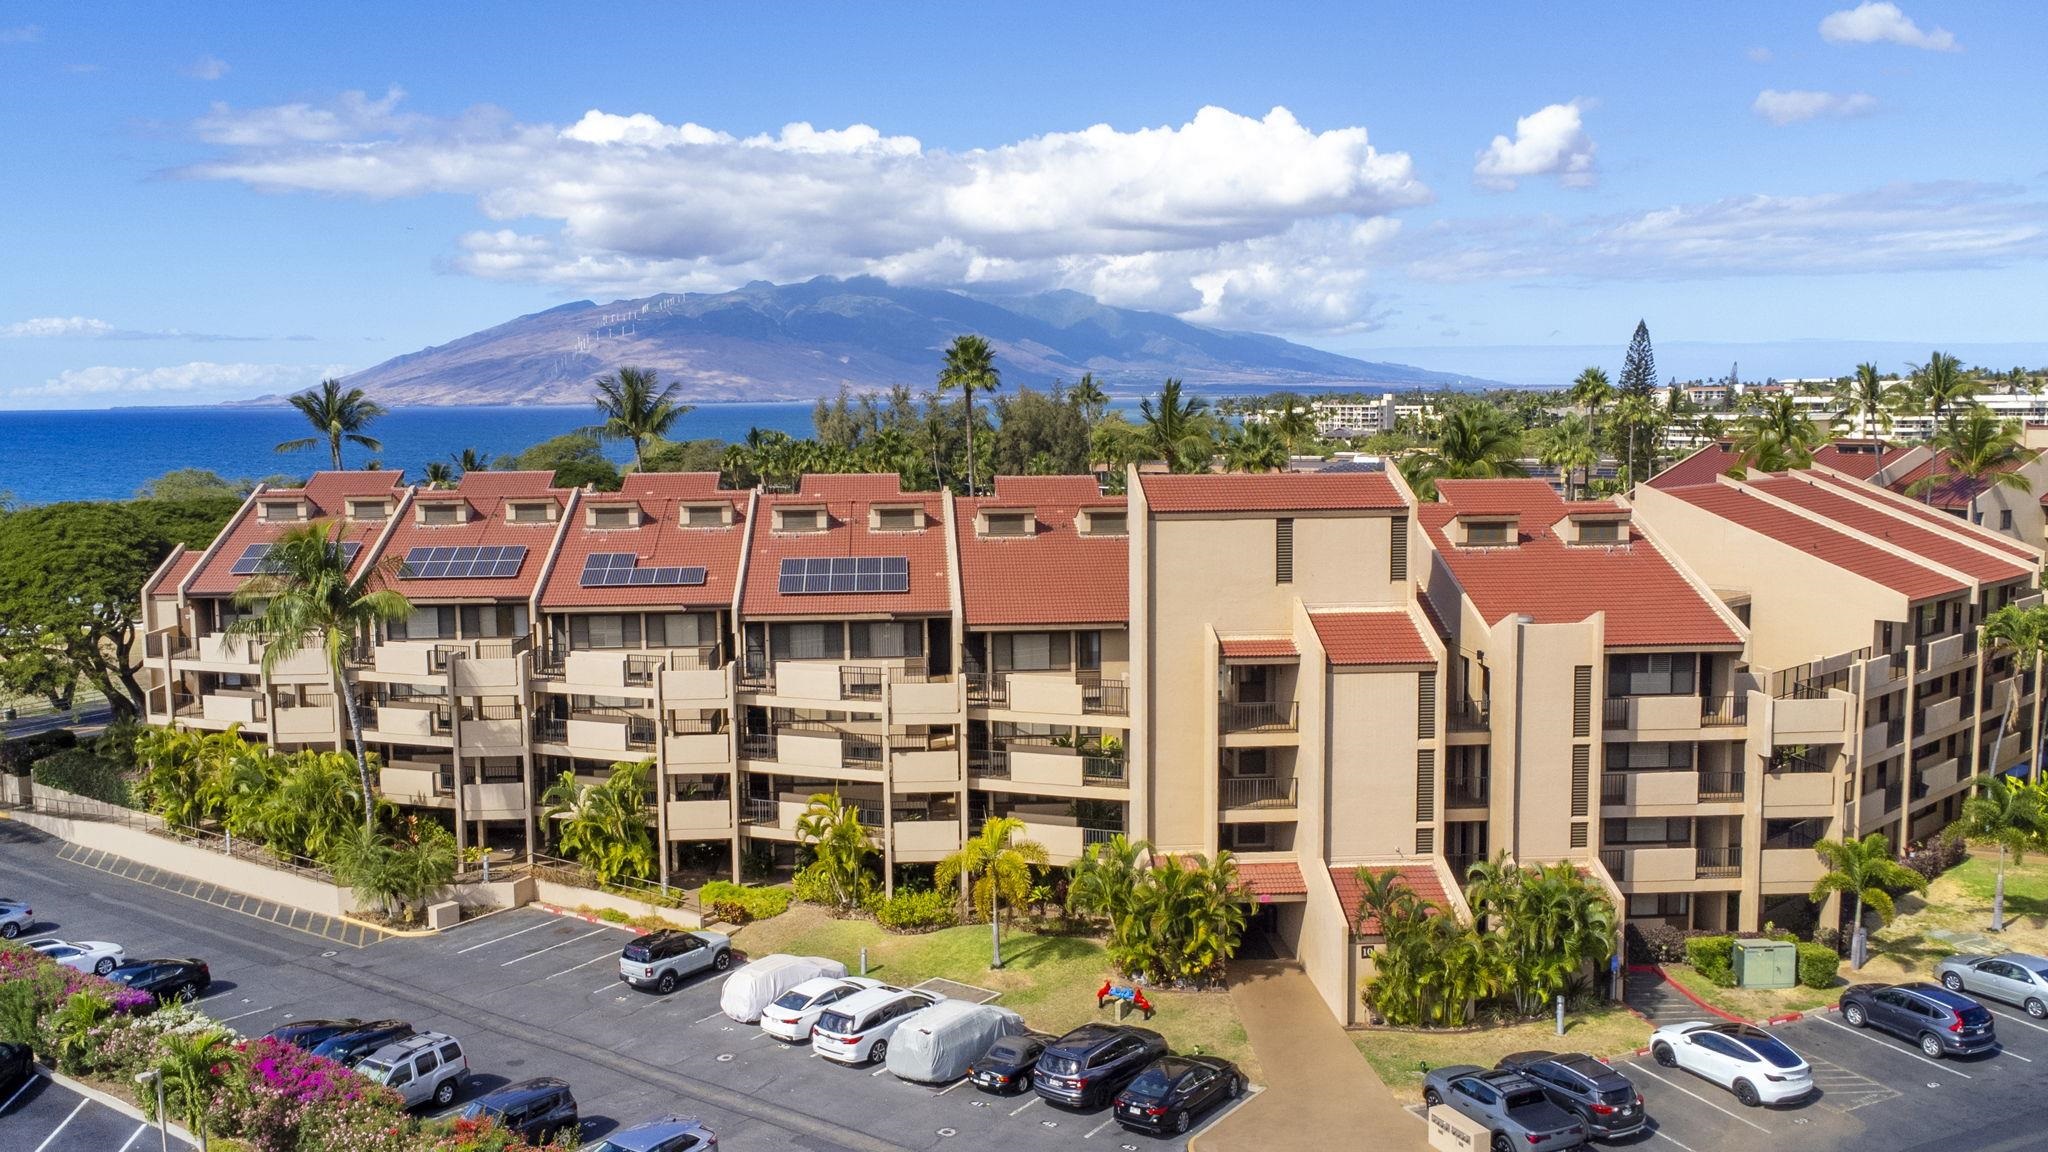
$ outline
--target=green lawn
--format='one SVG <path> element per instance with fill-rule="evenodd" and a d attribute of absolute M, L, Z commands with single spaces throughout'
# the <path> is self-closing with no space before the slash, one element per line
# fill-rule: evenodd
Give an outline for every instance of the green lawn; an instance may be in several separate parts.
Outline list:
<path fill-rule="evenodd" d="M 1567 1015 L 1567 1033 L 1560 1038 L 1551 1019 L 1470 1031 L 1437 1032 L 1378 1029 L 1353 1030 L 1352 1037 L 1358 1048 L 1393 1092 L 1403 1100 L 1420 1100 L 1422 1078 L 1428 1069 L 1463 1063 L 1490 1067 L 1507 1054 L 1534 1049 L 1582 1051 L 1595 1056 L 1628 1055 L 1646 1044 L 1652 1026 L 1634 1013 L 1618 1006 Z"/>
<path fill-rule="evenodd" d="M 1970 857 L 1932 882 L 1926 894 L 1900 897 L 1894 922 L 1871 933 L 1871 960 L 1855 978 L 1863 980 L 1927 979 L 1938 960 L 1959 950 L 1946 935 L 1969 933 L 1989 935 L 1991 901 L 1997 872 L 1997 849 L 1973 844 Z M 2006 929 L 1997 942 L 1998 949 L 2039 953 L 2048 948 L 2048 856 L 2030 854 L 2022 864 L 2006 863 Z"/>
<path fill-rule="evenodd" d="M 1785 989 L 1722 988 L 1713 984 L 1688 965 L 1670 964 L 1662 966 L 1667 977 L 1700 999 L 1724 1011 L 1746 1020 L 1760 1022 L 1784 1013 L 1809 1011 L 1833 1003 L 1839 995 L 1839 989 L 1814 989 L 1801 986 Z"/>
<path fill-rule="evenodd" d="M 997 1002 L 1022 1014 L 1033 1028 L 1058 1034 L 1087 1021 L 1111 1018 L 1096 1008 L 1095 993 L 1112 972 L 1100 941 L 1090 937 L 1042 935 L 1019 929 L 1003 933 L 1003 969 L 989 969 L 990 939 L 987 925 L 969 925 L 922 935 L 894 935 L 867 919 L 836 919 L 815 906 L 795 905 L 784 915 L 745 926 L 735 933 L 736 946 L 753 956 L 779 952 L 827 956 L 846 963 L 850 972 L 857 972 L 861 947 L 868 949 L 870 975 L 905 986 L 932 978 L 943 978 L 1000 992 Z M 1237 1061 L 1255 1082 L 1261 1073 L 1226 992 L 1147 991 L 1158 1012 L 1150 1022 L 1136 1021 L 1163 1034 L 1176 1051 L 1201 1051 Z"/>

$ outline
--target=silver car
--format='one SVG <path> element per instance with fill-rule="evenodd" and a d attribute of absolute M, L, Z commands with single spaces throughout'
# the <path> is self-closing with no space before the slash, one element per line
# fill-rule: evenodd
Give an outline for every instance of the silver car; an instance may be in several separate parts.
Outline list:
<path fill-rule="evenodd" d="M 14 939 L 34 924 L 34 910 L 26 901 L 0 898 L 0 938 Z"/>
<path fill-rule="evenodd" d="M 1942 984 L 1951 991 L 1977 995 L 2019 1006 L 2036 1019 L 2048 1017 L 2048 959 L 2021 953 L 2005 953 L 1993 956 L 1959 954 L 1945 959 L 1937 966 L 1936 973 Z"/>
<path fill-rule="evenodd" d="M 354 1066 L 357 1074 L 397 1091 L 408 1109 L 429 1102 L 444 1107 L 454 1102 L 467 1075 L 466 1055 L 458 1041 L 445 1034 L 427 1031 L 385 1045 Z"/>

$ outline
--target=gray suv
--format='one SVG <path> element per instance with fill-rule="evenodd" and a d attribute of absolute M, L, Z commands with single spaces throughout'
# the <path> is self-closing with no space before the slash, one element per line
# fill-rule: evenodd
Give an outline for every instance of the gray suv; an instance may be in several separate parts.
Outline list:
<path fill-rule="evenodd" d="M 674 991 L 683 978 L 704 971 L 724 972 L 731 966 L 730 937 L 716 932 L 666 929 L 636 937 L 623 948 L 619 965 L 620 978 L 636 988 L 651 989 L 664 994 Z"/>
<path fill-rule="evenodd" d="M 2010 952 L 1994 956 L 1958 954 L 1941 961 L 1935 970 L 1940 982 L 1952 992 L 1976 994 L 2020 1007 L 2035 1019 L 2048 1018 L 2048 959 L 2026 954 Z"/>
<path fill-rule="evenodd" d="M 381 1047 L 356 1065 L 354 1070 L 365 1078 L 395 1090 L 409 1109 L 430 1102 L 445 1108 L 454 1102 L 467 1075 L 466 1057 L 459 1042 L 444 1033 L 426 1032 L 407 1037 Z"/>

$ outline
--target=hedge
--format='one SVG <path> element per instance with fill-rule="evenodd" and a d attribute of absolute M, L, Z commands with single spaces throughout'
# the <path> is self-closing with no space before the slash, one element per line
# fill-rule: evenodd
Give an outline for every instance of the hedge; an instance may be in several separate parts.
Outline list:
<path fill-rule="evenodd" d="M 699 904 L 711 918 L 737 925 L 778 916 L 787 910 L 793 894 L 789 888 L 743 885 L 721 880 L 706 883 L 699 893 Z"/>
<path fill-rule="evenodd" d="M 136 807 L 130 787 L 116 766 L 103 759 L 95 752 L 82 747 L 74 747 L 37 760 L 30 773 L 35 782 L 91 799 L 123 807 Z"/>
<path fill-rule="evenodd" d="M 953 926 L 957 921 L 955 909 L 956 897 L 948 891 L 897 891 L 894 896 L 876 903 L 874 909 L 875 918 L 886 929 L 904 933 L 926 932 Z"/>
<path fill-rule="evenodd" d="M 49 731 L 0 742 L 0 773 L 17 776 L 28 775 L 35 762 L 59 752 L 76 747 L 78 742 L 74 732 L 60 728 Z"/>
<path fill-rule="evenodd" d="M 1690 938 L 1685 945 L 1687 963 L 1712 983 L 1720 987 L 1734 987 L 1735 981 L 1732 965 L 1732 957 L 1735 938 L 1730 935 L 1714 935 Z"/>
<path fill-rule="evenodd" d="M 1807 988 L 1826 989 L 1834 987 L 1837 981 L 1841 958 L 1835 950 L 1823 944 L 1809 943 L 1799 943 L 1797 947 L 1799 983 Z"/>

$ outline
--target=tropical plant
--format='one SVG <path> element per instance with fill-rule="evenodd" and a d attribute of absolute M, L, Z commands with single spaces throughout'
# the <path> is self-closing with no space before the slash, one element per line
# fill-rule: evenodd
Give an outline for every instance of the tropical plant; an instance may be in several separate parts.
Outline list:
<path fill-rule="evenodd" d="M 974 400 L 975 393 L 995 391 L 1000 385 L 1000 374 L 994 363 L 993 349 L 986 339 L 978 335 L 964 334 L 956 337 L 945 353 L 944 363 L 936 381 L 940 391 L 960 390 L 963 399 L 966 446 L 967 492 L 972 496 L 977 490 L 975 455 L 976 426 Z"/>
<path fill-rule="evenodd" d="M 1854 375 L 1834 388 L 1834 394 L 1842 409 L 1839 420 L 1855 419 L 1857 435 L 1868 437 L 1872 431 L 1887 431 L 1892 427 L 1894 413 L 1910 404 L 1911 398 L 1904 385 L 1883 380 L 1876 364 L 1865 362 L 1857 365 Z"/>
<path fill-rule="evenodd" d="M 425 464 L 422 479 L 429 488 L 445 489 L 453 486 L 456 481 L 455 473 L 449 464 L 438 461 L 432 461 Z"/>
<path fill-rule="evenodd" d="M 1503 948 L 1503 958 L 1512 979 L 1510 991 L 1517 1010 L 1527 1016 L 1557 995 L 1586 964 L 1605 960 L 1612 953 L 1620 923 L 1613 905 L 1569 864 L 1560 863 L 1543 869 L 1507 864 L 1504 853 L 1489 861 L 1476 862 L 1469 871 L 1468 895 L 1475 916 L 1491 925 Z"/>
<path fill-rule="evenodd" d="M 559 825 L 552 837 L 562 855 L 589 869 L 600 885 L 614 885 L 624 878 L 644 880 L 652 876 L 657 861 L 649 828 L 647 796 L 653 765 L 651 760 L 615 763 L 603 783 L 581 784 L 572 771 L 564 771 L 541 797 L 544 822 Z"/>
<path fill-rule="evenodd" d="M 1455 404 L 1444 413 L 1434 444 L 1401 460 L 1401 468 L 1422 497 L 1436 498 L 1436 480 L 1525 476 L 1521 461 L 1521 434 L 1515 425 L 1496 408 L 1475 401 Z"/>
<path fill-rule="evenodd" d="M 1989 614 L 1981 626 L 1981 645 L 1987 650 L 1987 659 L 1996 660 L 2002 656 L 2010 657 L 2013 676 L 2016 681 L 2038 665 L 2048 650 L 2048 607 L 2009 604 Z M 2003 763 L 2003 743 L 2008 730 L 2015 729 L 2020 695 L 2014 688 L 2008 698 L 2007 714 L 2001 717 L 1995 740 L 1991 768 L 1995 773 Z M 2032 721 L 2026 730 L 2032 734 L 2026 747 L 2037 748 L 2041 745 L 2039 730 L 2039 701 L 2037 693 Z"/>
<path fill-rule="evenodd" d="M 203 753 L 205 736 L 196 732 L 167 727 L 152 728 L 137 737 L 135 748 L 137 763 L 143 770 L 140 791 L 145 802 L 172 826 L 195 827 L 207 816 L 211 768 Z M 239 724 L 231 724 L 223 735 L 243 745 Z"/>
<path fill-rule="evenodd" d="M 198 1140 L 201 1152 L 207 1150 L 210 1132 L 209 1111 L 216 1095 L 229 1080 L 237 1055 L 224 1028 L 210 1027 L 199 1031 L 167 1033 L 161 1041 L 160 1059 L 154 1071 L 161 1079 L 166 1108 L 178 1116 Z"/>
<path fill-rule="evenodd" d="M 663 386 L 654 370 L 625 367 L 596 380 L 594 402 L 604 420 L 599 432 L 605 439 L 630 441 L 633 446 L 635 471 L 642 469 L 644 445 L 650 440 L 666 437 L 679 419 L 693 410 L 692 406 L 675 401 L 679 386 L 672 382 Z"/>
<path fill-rule="evenodd" d="M 1813 846 L 1827 871 L 1815 882 L 1809 897 L 1817 905 L 1837 893 L 1853 898 L 1852 966 L 1860 969 L 1867 955 L 1867 928 L 1863 918 L 1866 907 L 1877 914 L 1881 924 L 1890 924 L 1895 908 L 1891 890 L 1925 891 L 1928 878 L 1894 860 L 1888 840 L 1882 833 L 1873 833 L 1861 839 L 1823 840 Z"/>
<path fill-rule="evenodd" d="M 365 829 L 354 828 L 335 845 L 332 853 L 335 879 L 351 887 L 360 902 L 382 905 L 388 917 L 395 920 L 411 919 L 413 910 L 423 906 L 452 882 L 458 866 L 454 836 L 438 824 L 418 821 L 410 839 L 391 837 Z"/>
<path fill-rule="evenodd" d="M 1642 457 L 1646 472 L 1654 469 L 1652 445 L 1655 430 L 1660 421 L 1660 414 L 1656 403 L 1650 396 L 1633 392 L 1623 392 L 1616 401 L 1609 428 L 1621 441 L 1625 466 L 1623 490 L 1633 488 L 1637 474 L 1637 458 Z"/>
<path fill-rule="evenodd" d="M 1088 845 L 1082 857 L 1071 866 L 1066 906 L 1075 914 L 1105 917 L 1114 923 L 1129 914 L 1134 906 L 1143 874 L 1139 865 L 1151 852 L 1151 845 L 1145 840 L 1130 841 L 1120 832 L 1106 840 Z"/>
<path fill-rule="evenodd" d="M 1113 961 L 1125 971 L 1148 981 L 1182 983 L 1211 979 L 1236 952 L 1248 919 L 1234 858 L 1225 850 L 1211 862 L 1198 854 L 1168 859 L 1143 873 L 1127 913 L 1113 923 L 1108 950 Z"/>
<path fill-rule="evenodd" d="M 858 806 L 842 802 L 836 794 L 813 794 L 806 809 L 793 826 L 798 842 L 810 846 L 815 860 L 807 867 L 837 910 L 848 911 L 864 905 L 876 886 L 867 861 L 879 851 L 861 820 Z"/>
<path fill-rule="evenodd" d="M 266 679 L 272 676 L 280 662 L 310 647 L 323 653 L 333 691 L 342 695 L 355 753 L 365 828 L 372 826 L 374 804 L 358 698 L 352 686 L 348 654 L 359 639 L 373 635 L 378 624 L 404 619 L 412 612 L 408 599 L 385 584 L 403 565 L 395 556 L 350 576 L 350 555 L 333 540 L 346 539 L 348 526 L 345 520 L 332 526 L 323 520 L 285 531 L 270 547 L 263 570 L 245 582 L 233 597 L 236 605 L 249 613 L 229 626 L 230 643 L 246 637 L 264 644 L 260 665 Z"/>
<path fill-rule="evenodd" d="M 1958 357 L 1935 350 L 1926 363 L 1915 367 L 1907 389 L 1914 408 L 1932 417 L 1936 429 L 1941 427 L 1944 410 L 1967 401 L 1977 390 L 1977 383 L 1964 372 Z"/>
<path fill-rule="evenodd" d="M 67 1072 L 79 1072 L 93 1052 L 101 1046 L 101 1038 L 94 1033 L 113 1015 L 114 1007 L 110 999 L 88 987 L 72 993 L 49 1019 L 49 1025 L 59 1066 Z"/>
<path fill-rule="evenodd" d="M 2004 930 L 2005 872 L 2008 855 L 2016 866 L 2023 863 L 2027 849 L 2039 846 L 2048 832 L 2048 811 L 2043 808 L 2044 793 L 2038 786 L 2016 783 L 2007 776 L 1997 775 L 1979 780 L 1977 790 L 1964 801 L 1959 818 L 1950 828 L 1971 840 L 1994 842 L 1998 847 L 1990 930 L 1997 933 Z"/>
<path fill-rule="evenodd" d="M 1288 453 L 1292 453 L 1313 442 L 1318 437 L 1318 428 L 1311 407 L 1290 395 L 1282 398 L 1279 410 L 1267 422 L 1283 444 Z"/>
<path fill-rule="evenodd" d="M 288 402 L 319 432 L 315 436 L 286 441 L 276 445 L 277 452 L 286 453 L 312 449 L 325 442 L 330 449 L 333 469 L 343 469 L 342 445 L 345 441 L 375 452 L 383 451 L 381 442 L 367 435 L 367 429 L 374 420 L 386 414 L 386 410 L 358 388 L 344 389 L 339 379 L 324 379 L 317 387 L 291 396 Z"/>
<path fill-rule="evenodd" d="M 484 454 L 473 448 L 466 447 L 451 456 L 451 461 L 459 472 L 464 475 L 474 472 L 483 472 L 489 469 L 489 462 Z"/>
<path fill-rule="evenodd" d="M 1213 423 L 1207 415 L 1208 402 L 1198 397 L 1183 398 L 1182 381 L 1170 377 L 1164 382 L 1157 404 L 1149 397 L 1141 400 L 1138 446 L 1145 456 L 1165 463 L 1171 472 L 1187 473 L 1206 470 L 1214 451 Z"/>
<path fill-rule="evenodd" d="M 1092 373 L 1084 373 L 1068 394 L 1069 400 L 1078 408 L 1090 430 L 1102 419 L 1108 408 L 1109 398 Z"/>
<path fill-rule="evenodd" d="M 1000 924 L 1002 906 L 1017 908 L 1028 899 L 1032 886 L 1032 867 L 1044 867 L 1049 859 L 1045 847 L 1035 841 L 1014 839 L 1026 826 L 1020 818 L 1006 816 L 987 819 L 979 833 L 936 864 L 934 886 L 942 890 L 962 883 L 968 888 L 974 910 L 987 918 L 991 928 L 991 969 L 1001 969 Z"/>
<path fill-rule="evenodd" d="M 1567 497 L 1574 498 L 1598 465 L 1600 457 L 1590 421 L 1585 417 L 1573 414 L 1564 417 L 1545 431 L 1541 437 L 1538 457 L 1545 465 L 1558 468 L 1565 485 Z"/>
<path fill-rule="evenodd" d="M 1583 409 L 1590 422 L 1596 423 L 1601 410 L 1614 399 L 1614 392 L 1605 369 L 1595 366 L 1588 366 L 1574 379 L 1568 393 L 1571 403 Z"/>
<path fill-rule="evenodd" d="M 1824 441 L 1821 429 L 1788 392 L 1763 396 L 1747 405 L 1737 420 L 1733 448 L 1738 463 L 1732 473 L 1751 468 L 1768 473 L 1811 466 L 1814 451 Z"/>
<path fill-rule="evenodd" d="M 1934 470 L 1908 487 L 1909 494 L 1931 497 L 1933 490 L 1952 483 L 1962 483 L 1970 497 L 1994 487 L 2031 493 L 2033 483 L 2020 468 L 2040 455 L 2036 450 L 2025 448 L 2019 422 L 2001 418 L 1982 405 L 1973 405 L 1959 413 L 1953 413 L 1929 443 L 1936 453 Z"/>
<path fill-rule="evenodd" d="M 1255 473 L 1286 470 L 1289 462 L 1289 446 L 1270 423 L 1249 423 L 1232 429 L 1225 434 L 1221 445 L 1224 468 L 1229 471 Z"/>

